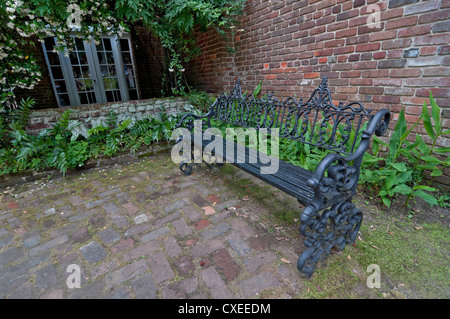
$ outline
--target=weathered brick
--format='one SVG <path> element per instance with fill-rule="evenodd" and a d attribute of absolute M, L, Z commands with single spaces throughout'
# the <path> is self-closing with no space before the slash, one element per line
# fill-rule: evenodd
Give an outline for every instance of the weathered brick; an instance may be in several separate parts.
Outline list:
<path fill-rule="evenodd" d="M 133 280 L 131 284 L 132 284 L 133 290 L 137 299 L 156 299 L 157 297 L 157 288 L 155 284 L 151 274 L 144 274 L 144 275 Z"/>
<path fill-rule="evenodd" d="M 340 73 L 341 77 L 344 78 L 357 78 L 361 76 L 361 71 L 344 71 Z"/>
<path fill-rule="evenodd" d="M 194 224 L 194 226 L 196 230 L 200 230 L 205 228 L 210 225 L 210 222 L 208 220 L 204 219 L 203 219 L 199 221 Z"/>
<path fill-rule="evenodd" d="M 215 238 L 215 239 L 209 241 L 203 244 L 198 244 L 191 247 L 191 252 L 194 258 L 202 257 L 203 256 L 211 253 L 219 249 L 224 248 L 224 243 L 219 239 Z"/>
<path fill-rule="evenodd" d="M 393 86 L 400 87 L 402 84 L 402 80 L 400 79 L 381 78 L 380 78 L 377 78 L 376 80 L 375 78 L 373 84 L 376 86 Z"/>
<path fill-rule="evenodd" d="M 370 43 L 366 44 L 361 44 L 356 46 L 356 52 L 357 52 L 376 51 L 380 49 L 380 43 Z"/>
<path fill-rule="evenodd" d="M 91 264 L 93 264 L 107 257 L 107 253 L 106 252 L 101 245 L 94 241 L 93 241 L 88 244 L 84 246 L 81 247 L 80 250 L 84 256 L 87 261 Z"/>
<path fill-rule="evenodd" d="M 416 16 L 411 16 L 409 17 L 403 17 L 398 19 L 387 21 L 385 27 L 386 30 L 394 29 L 402 27 L 412 26 L 416 24 L 418 19 L 418 17 Z"/>
<path fill-rule="evenodd" d="M 366 0 L 354 0 L 353 2 L 353 6 L 354 8 L 362 6 L 365 4 Z"/>
<path fill-rule="evenodd" d="M 373 58 L 376 59 L 384 59 L 386 56 L 386 52 L 374 52 L 373 54 Z"/>
<path fill-rule="evenodd" d="M 379 61 L 378 64 L 378 68 L 383 69 L 399 68 L 403 68 L 406 64 L 407 60 L 405 59 L 396 59 L 394 60 L 387 60 Z M 410 61 L 412 61 L 411 59 Z"/>
<path fill-rule="evenodd" d="M 442 59 L 440 56 L 435 56 L 431 57 L 421 57 L 414 59 L 409 59 L 408 62 L 408 66 L 414 67 L 431 66 L 437 65 L 441 65 Z"/>
<path fill-rule="evenodd" d="M 354 9 L 349 11 L 337 14 L 337 21 L 345 20 L 351 18 L 355 17 L 359 15 L 359 9 Z"/>
<path fill-rule="evenodd" d="M 380 95 L 384 93 L 384 88 L 380 87 L 360 87 L 359 89 L 359 93 L 364 94 Z"/>
<path fill-rule="evenodd" d="M 354 63 L 354 68 L 355 70 L 366 69 L 372 70 L 376 68 L 377 64 L 377 62 L 375 61 L 364 61 L 362 62 L 358 62 Z"/>
<path fill-rule="evenodd" d="M 404 78 L 405 77 L 417 77 L 421 75 L 421 70 L 419 69 L 392 69 L 394 70 L 390 70 L 389 76 L 392 77 Z"/>
<path fill-rule="evenodd" d="M 387 60 L 388 59 L 402 58 L 403 54 L 403 49 L 394 49 L 392 50 L 388 50 L 386 56 Z"/>
<path fill-rule="evenodd" d="M 369 70 L 367 71 L 363 71 L 362 73 L 362 77 L 365 78 L 376 78 L 385 77 L 389 76 L 389 70 Z"/>
<path fill-rule="evenodd" d="M 220 271 L 226 276 L 228 280 L 232 280 L 236 278 L 238 276 L 241 269 L 239 265 L 234 261 L 226 249 L 222 249 L 214 253 L 212 258 L 214 263 L 215 263 Z"/>
<path fill-rule="evenodd" d="M 348 29 L 347 29 L 336 31 L 335 36 L 336 39 L 342 38 L 346 38 L 351 36 L 355 36 L 357 33 L 357 28 L 350 28 Z"/>
<path fill-rule="evenodd" d="M 185 220 L 183 219 L 185 218 L 181 218 L 172 222 L 173 227 L 175 228 L 178 234 L 179 235 L 183 238 L 184 237 L 192 234 L 192 229 L 187 225 Z"/>
<path fill-rule="evenodd" d="M 402 39 L 398 39 L 383 41 L 382 44 L 382 49 L 385 50 L 395 49 L 409 47 L 412 43 L 412 39 L 410 38 L 404 38 Z"/>
<path fill-rule="evenodd" d="M 432 31 L 435 33 L 438 32 L 445 32 L 450 31 L 450 21 L 445 21 L 443 22 L 439 22 L 433 25 Z"/>
<path fill-rule="evenodd" d="M 156 283 L 159 284 L 174 277 L 175 274 L 172 269 L 170 264 L 165 256 L 163 252 L 158 252 L 148 257 L 148 263 L 151 269 L 153 274 L 156 279 Z"/>
<path fill-rule="evenodd" d="M 68 241 L 68 239 L 69 239 L 67 235 L 63 235 L 58 237 L 57 237 L 31 249 L 29 253 L 31 255 L 29 256 L 34 256 L 52 248 L 62 244 Z"/>
<path fill-rule="evenodd" d="M 233 294 L 230 291 L 223 280 L 218 273 L 214 267 L 209 267 L 201 272 L 200 276 L 203 282 L 210 291 L 211 295 L 214 299 L 230 299 L 234 298 Z"/>
<path fill-rule="evenodd" d="M 439 80 L 438 78 L 409 78 L 404 80 L 404 86 L 409 87 L 429 87 L 438 86 Z"/>
<path fill-rule="evenodd" d="M 365 43 L 369 42 L 369 35 L 367 34 L 363 35 L 360 35 L 352 37 L 347 37 L 346 40 L 346 45 L 350 45 L 354 44 Z"/>
<path fill-rule="evenodd" d="M 231 247 L 235 253 L 239 256 L 245 256 L 252 252 L 252 250 L 249 245 L 236 234 L 231 234 L 228 238 L 228 242 Z"/>
<path fill-rule="evenodd" d="M 174 261 L 175 266 L 178 271 L 182 276 L 186 276 L 195 271 L 195 266 L 192 260 L 189 256 L 185 255 Z"/>
<path fill-rule="evenodd" d="M 320 74 L 321 73 L 315 72 L 311 72 L 309 73 L 305 73 L 303 77 L 306 79 L 317 78 L 319 78 Z"/>
<path fill-rule="evenodd" d="M 447 45 L 450 41 L 450 35 L 448 34 L 437 34 L 435 35 L 428 35 L 417 37 L 414 40 L 414 45 L 427 45 L 442 44 Z"/>
<path fill-rule="evenodd" d="M 419 54 L 419 49 L 417 48 L 413 48 L 409 49 L 405 49 L 403 53 L 403 57 L 406 58 L 413 58 L 418 56 Z"/>
<path fill-rule="evenodd" d="M 398 7 L 403 5 L 408 4 L 414 3 L 420 1 L 418 0 L 389 0 L 389 4 L 388 6 L 389 8 L 393 8 Z"/>
<path fill-rule="evenodd" d="M 431 1 L 427 1 L 414 5 L 405 7 L 404 12 L 405 15 L 415 14 L 422 13 L 438 9 L 439 7 L 439 2 L 438 0 L 435 0 Z"/>
<path fill-rule="evenodd" d="M 421 47 L 419 51 L 420 52 L 420 56 L 427 56 L 436 54 L 437 50 L 438 52 L 438 47 L 434 46 L 435 47 Z"/>
<path fill-rule="evenodd" d="M 106 275 L 106 283 L 109 287 L 118 285 L 122 283 L 138 276 L 148 271 L 148 267 L 145 260 L 138 260 L 121 268 L 114 272 Z"/>
<path fill-rule="evenodd" d="M 372 98 L 372 102 L 377 103 L 396 104 L 400 103 L 400 97 L 398 96 L 377 95 L 376 95 L 375 94 Z"/>
<path fill-rule="evenodd" d="M 203 217 L 202 216 L 198 210 L 193 206 L 192 205 L 188 205 L 184 207 L 183 208 L 183 212 L 189 220 L 194 221 L 196 221 Z"/>
<path fill-rule="evenodd" d="M 450 10 L 446 9 L 448 10 L 439 10 L 435 12 L 427 13 L 423 14 L 419 16 L 419 24 L 428 23 L 436 21 L 447 20 L 450 13 Z"/>
<path fill-rule="evenodd" d="M 399 38 L 404 37 L 411 37 L 419 35 L 422 35 L 430 33 L 431 29 L 431 25 L 421 25 L 419 26 L 415 26 L 402 29 L 398 30 L 398 36 Z M 437 32 L 435 31 L 433 30 L 433 32 Z"/>
<path fill-rule="evenodd" d="M 172 211 L 180 209 L 189 204 L 185 201 L 186 200 L 181 199 L 165 206 L 164 209 L 165 212 L 168 213 L 172 212 Z"/>
<path fill-rule="evenodd" d="M 245 298 L 255 297 L 258 294 L 269 288 L 274 287 L 279 287 L 280 283 L 276 277 L 272 274 L 268 272 L 263 272 L 261 273 L 246 279 L 239 283 L 238 286 L 241 290 Z"/>
<path fill-rule="evenodd" d="M 99 232 L 98 234 L 103 243 L 107 245 L 110 245 L 120 240 L 121 236 L 113 229 L 112 228 L 108 228 Z"/>
<path fill-rule="evenodd" d="M 133 203 L 132 203 L 129 202 L 123 205 L 122 205 L 125 210 L 129 215 L 133 215 L 139 211 L 139 208 Z"/>
<path fill-rule="evenodd" d="M 19 249 L 15 247 L 13 247 L 1 253 L 0 254 L 0 268 L 8 264 L 9 263 L 17 260 L 24 256 L 24 253 L 22 249 Z"/>
<path fill-rule="evenodd" d="M 382 31 L 374 32 L 369 35 L 369 40 L 372 41 L 376 41 L 392 39 L 396 38 L 397 34 L 397 31 L 395 30 L 391 30 L 387 31 Z"/>
<path fill-rule="evenodd" d="M 139 238 L 139 241 L 143 242 L 147 242 L 153 240 L 154 240 L 165 235 L 171 231 L 166 227 L 162 227 L 160 228 L 155 230 L 148 233 L 144 235 Z"/>
<path fill-rule="evenodd" d="M 137 247 L 123 254 L 122 257 L 126 262 L 128 262 L 134 259 L 145 257 L 147 257 L 155 252 L 160 249 L 160 248 L 159 244 L 155 241 L 151 241 L 147 243 Z"/>
<path fill-rule="evenodd" d="M 373 79 L 365 78 L 367 79 L 350 79 L 350 85 L 355 86 L 369 86 L 373 85 Z"/>
<path fill-rule="evenodd" d="M 115 254 L 116 254 L 129 248 L 133 246 L 134 244 L 134 243 L 133 239 L 129 238 L 122 241 L 111 247 L 111 251 Z"/>
<path fill-rule="evenodd" d="M 450 88 L 420 88 L 416 90 L 416 96 L 423 97 L 429 97 L 430 91 L 430 89 L 434 97 L 450 98 Z"/>
<path fill-rule="evenodd" d="M 204 240 L 209 240 L 219 236 L 223 234 L 228 231 L 231 227 L 227 222 L 223 222 L 223 223 L 218 224 L 208 228 L 202 231 L 200 234 Z"/>
<path fill-rule="evenodd" d="M 178 244 L 174 237 L 169 237 L 163 241 L 164 246 L 167 253 L 169 257 L 176 257 L 182 253 L 182 249 L 181 248 Z"/>

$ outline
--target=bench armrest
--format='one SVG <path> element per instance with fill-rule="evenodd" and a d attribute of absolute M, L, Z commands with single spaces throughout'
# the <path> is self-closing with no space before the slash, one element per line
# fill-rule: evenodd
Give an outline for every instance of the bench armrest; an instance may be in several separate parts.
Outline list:
<path fill-rule="evenodd" d="M 347 192 L 354 191 L 357 185 L 361 163 L 365 152 L 369 147 L 371 138 L 373 134 L 380 136 L 384 134 L 388 127 L 390 120 L 390 112 L 387 110 L 380 110 L 371 119 L 366 129 L 362 134 L 361 142 L 356 151 L 352 154 L 347 156 L 343 156 L 337 153 L 329 154 L 322 159 L 312 176 L 306 183 L 317 193 L 320 193 L 320 198 L 325 193 L 330 192 L 336 189 L 341 192 Z M 328 177 L 325 177 L 325 172 L 328 172 Z"/>
<path fill-rule="evenodd" d="M 217 99 L 210 107 L 209 111 L 205 114 L 203 115 L 199 115 L 191 113 L 183 115 L 176 127 L 176 128 L 183 127 L 187 129 L 192 132 L 193 132 L 194 128 L 194 121 L 197 120 L 202 120 L 203 127 L 211 128 L 210 118 L 214 115 L 215 111 L 215 107 L 217 103 Z"/>

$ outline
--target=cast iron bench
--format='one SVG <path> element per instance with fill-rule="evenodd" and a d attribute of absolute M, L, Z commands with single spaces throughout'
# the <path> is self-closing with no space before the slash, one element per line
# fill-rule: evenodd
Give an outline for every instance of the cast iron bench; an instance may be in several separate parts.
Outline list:
<path fill-rule="evenodd" d="M 212 140 L 203 138 L 207 129 L 211 127 L 211 120 L 224 122 L 237 127 L 263 129 L 269 134 L 273 133 L 282 138 L 307 144 L 331 151 L 321 161 L 315 171 L 310 171 L 279 159 L 278 170 L 270 174 L 261 174 L 262 169 L 267 166 L 267 158 L 263 163 L 250 148 L 237 145 L 233 139 L 233 153 L 223 140 L 222 158 L 234 165 L 274 186 L 297 199 L 305 207 L 300 217 L 300 231 L 306 238 L 304 243 L 306 248 L 299 258 L 297 265 L 298 269 L 309 277 L 313 274 L 317 262 L 327 256 L 333 247 L 342 250 L 346 245 L 354 242 L 362 222 L 362 211 L 351 202 L 356 192 L 363 155 L 369 147 L 371 136 L 375 133 L 378 137 L 384 134 L 390 122 L 390 112 L 385 109 L 378 111 L 374 114 L 359 102 L 353 102 L 344 106 L 341 101 L 337 106 L 332 101 L 330 90 L 327 86 L 327 78 L 325 77 L 306 102 L 290 97 L 283 102 L 268 94 L 265 98 L 258 99 L 251 95 L 242 94 L 239 80 L 230 94 L 224 93 L 211 105 L 208 113 L 204 115 L 187 114 L 182 117 L 178 127 L 187 129 L 191 135 L 191 146 L 204 149 Z M 193 156 L 180 163 L 180 169 L 187 175 L 191 174 L 192 168 L 195 164 Z M 183 142 L 183 136 L 179 136 L 176 143 Z M 213 156 L 218 153 L 217 149 L 210 152 Z"/>

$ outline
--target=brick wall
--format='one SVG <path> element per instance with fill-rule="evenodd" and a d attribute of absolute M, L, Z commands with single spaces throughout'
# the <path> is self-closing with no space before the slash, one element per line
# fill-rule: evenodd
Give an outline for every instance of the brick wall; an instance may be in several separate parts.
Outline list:
<path fill-rule="evenodd" d="M 363 102 L 366 107 L 372 109 L 389 108 L 395 116 L 389 128 L 394 128 L 400 109 L 405 108 L 407 122 L 411 123 L 418 120 L 424 101 L 428 103 L 429 89 L 433 93 L 445 119 L 443 125 L 450 129 L 450 0 L 388 0 L 384 1 L 372 0 L 249 0 L 243 16 L 234 36 L 225 41 L 212 30 L 205 34 L 199 34 L 198 41 L 203 53 L 191 66 L 191 79 L 200 88 L 216 93 L 230 89 L 239 76 L 244 89 L 251 92 L 262 79 L 264 91 L 274 91 L 277 98 L 295 95 L 304 99 L 318 86 L 323 76 L 328 76 L 334 100 Z M 370 5 L 376 5 L 379 10 L 379 24 L 372 28 L 366 23 L 377 20 L 367 20 L 376 11 L 370 11 Z M 450 146 L 450 138 L 442 138 L 436 143 L 441 146 Z M 450 169 L 446 169 L 446 175 L 439 178 L 441 182 L 449 184 Z M 426 134 L 424 127 L 417 127 L 416 132 Z"/>

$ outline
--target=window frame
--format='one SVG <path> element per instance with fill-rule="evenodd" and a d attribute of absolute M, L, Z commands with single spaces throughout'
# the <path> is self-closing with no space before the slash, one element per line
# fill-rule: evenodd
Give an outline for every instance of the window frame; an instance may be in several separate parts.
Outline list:
<path fill-rule="evenodd" d="M 130 99 L 129 89 L 125 72 L 125 65 L 123 59 L 123 54 L 121 47 L 120 40 L 128 40 L 129 51 L 125 51 L 125 53 L 130 53 L 131 62 L 127 64 L 132 66 L 133 76 L 135 87 L 130 90 L 136 90 L 136 96 L 139 100 L 139 85 L 137 80 L 135 59 L 132 47 L 132 39 L 130 34 L 124 34 L 120 37 L 113 35 L 103 35 L 99 38 L 106 38 L 110 39 L 112 52 L 116 71 L 120 95 L 121 100 L 108 102 L 106 92 L 110 90 L 105 88 L 103 81 L 97 47 L 93 40 L 89 43 L 83 41 L 84 50 L 87 57 L 87 64 L 89 68 L 90 78 L 92 79 L 93 91 L 95 94 L 96 103 L 92 103 L 82 104 L 80 98 L 79 92 L 76 85 L 75 76 L 70 58 L 63 53 L 57 53 L 62 71 L 66 87 L 70 105 L 61 105 L 60 94 L 57 89 L 55 80 L 48 55 L 48 52 L 53 52 L 46 47 L 45 42 L 42 42 L 42 46 L 46 63 L 48 67 L 53 90 L 59 107 L 69 107 L 102 103 L 115 103 L 129 101 Z M 56 37 L 50 37 L 55 42 L 56 44 Z M 74 39 L 77 34 L 70 34 Z"/>

